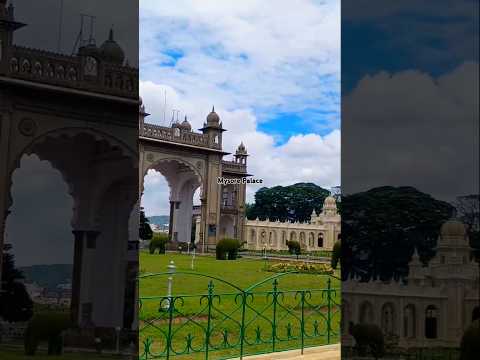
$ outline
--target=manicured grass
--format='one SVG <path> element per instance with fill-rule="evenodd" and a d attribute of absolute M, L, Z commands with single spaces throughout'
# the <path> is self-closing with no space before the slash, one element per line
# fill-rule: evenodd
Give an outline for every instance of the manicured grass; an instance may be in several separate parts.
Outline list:
<path fill-rule="evenodd" d="M 209 358 L 214 359 L 226 358 L 238 355 L 240 346 L 241 316 L 244 312 L 245 336 L 244 353 L 255 353 L 292 348 L 299 348 L 301 344 L 301 317 L 303 309 L 305 331 L 303 341 L 305 346 L 313 346 L 327 343 L 328 339 L 326 328 L 328 308 L 326 291 L 328 276 L 312 274 L 289 274 L 278 278 L 276 286 L 278 295 L 275 307 L 273 305 L 273 278 L 251 290 L 252 294 L 246 303 L 246 312 L 242 311 L 242 291 L 276 274 L 264 271 L 265 265 L 264 260 L 241 259 L 233 261 L 221 261 L 209 256 L 196 256 L 194 270 L 191 269 L 191 256 L 178 254 L 154 255 L 142 252 L 140 256 L 140 267 L 142 273 L 166 272 L 168 263 L 173 260 L 177 270 L 173 277 L 172 293 L 175 298 L 175 311 L 172 315 L 172 346 L 175 353 L 198 351 L 197 355 L 180 356 L 179 359 L 205 358 L 205 339 L 208 328 L 210 336 L 209 347 L 216 347 Z M 166 350 L 166 335 L 169 324 L 169 312 L 161 305 L 166 305 L 167 283 L 168 275 L 141 278 L 140 283 L 140 296 L 143 302 L 140 313 L 141 325 L 141 344 L 148 337 L 154 339 L 151 348 L 153 353 L 160 353 Z M 339 315 L 339 308 L 333 302 L 340 303 L 340 292 L 331 292 L 331 322 L 330 343 L 338 341 Z M 216 296 L 208 307 L 208 285 L 211 280 L 211 293 Z M 339 288 L 339 282 L 334 278 L 331 283 L 331 287 Z M 273 328 L 276 332 L 275 346 L 272 341 Z M 301 302 L 302 294 L 299 290 L 310 290 L 302 293 L 306 300 Z M 210 323 L 208 323 L 208 311 L 210 311 Z M 209 278 L 204 275 L 216 277 L 217 279 Z M 275 312 L 275 325 L 273 322 Z"/>

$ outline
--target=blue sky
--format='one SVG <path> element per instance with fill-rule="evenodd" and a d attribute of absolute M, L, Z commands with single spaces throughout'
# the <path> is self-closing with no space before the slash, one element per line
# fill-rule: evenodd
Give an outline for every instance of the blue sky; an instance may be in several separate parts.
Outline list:
<path fill-rule="evenodd" d="M 249 151 L 249 172 L 264 180 L 266 186 L 285 185 L 297 182 L 313 182 L 327 188 L 340 183 L 340 1 L 298 0 L 293 8 L 289 0 L 201 1 L 168 1 L 140 0 L 140 53 L 141 95 L 148 112 L 152 114 L 147 120 L 154 123 L 169 125 L 173 109 L 180 109 L 179 118 L 187 116 L 194 128 L 199 128 L 214 104 L 227 131 L 224 137 L 224 149 L 232 153 L 242 140 Z M 168 193 L 165 182 L 159 174 L 149 174 L 145 181 L 144 205 L 148 215 L 167 213 Z M 247 197 L 251 202 L 258 185 L 247 188 Z"/>

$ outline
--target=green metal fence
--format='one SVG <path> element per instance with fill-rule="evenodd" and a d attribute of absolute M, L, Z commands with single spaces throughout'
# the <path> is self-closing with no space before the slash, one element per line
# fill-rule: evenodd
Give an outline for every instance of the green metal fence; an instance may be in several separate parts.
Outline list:
<path fill-rule="evenodd" d="M 176 272 L 175 277 L 181 274 L 188 276 L 209 278 L 208 286 L 204 294 L 196 295 L 176 295 L 140 296 L 139 300 L 140 340 L 140 359 L 170 358 L 181 359 L 226 359 L 293 349 L 303 349 L 308 347 L 339 342 L 340 320 L 340 291 L 337 278 L 329 275 L 319 275 L 319 283 L 325 284 L 322 289 L 281 290 L 281 277 L 291 275 L 296 272 L 277 274 L 247 288 L 243 289 L 216 277 L 188 272 Z M 172 273 L 143 274 L 139 279 L 141 292 L 141 282 L 154 280 L 165 281 L 172 280 Z M 228 286 L 234 290 L 230 292 L 215 292 L 218 285 L 222 288 Z"/>

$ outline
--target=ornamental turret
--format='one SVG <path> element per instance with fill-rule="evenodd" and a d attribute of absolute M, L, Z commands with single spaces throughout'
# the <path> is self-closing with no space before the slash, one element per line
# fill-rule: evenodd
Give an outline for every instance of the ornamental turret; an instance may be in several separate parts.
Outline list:
<path fill-rule="evenodd" d="M 222 147 L 222 134 L 225 130 L 222 126 L 219 115 L 215 111 L 214 106 L 211 112 L 207 115 L 206 122 L 200 130 L 203 134 L 207 134 L 209 139 L 209 145 L 216 148 L 221 149 Z"/>
<path fill-rule="evenodd" d="M 238 147 L 234 156 L 235 160 L 235 163 L 246 165 L 247 163 L 247 157 L 249 156 L 246 149 L 246 148 L 242 141 L 241 143 Z"/>

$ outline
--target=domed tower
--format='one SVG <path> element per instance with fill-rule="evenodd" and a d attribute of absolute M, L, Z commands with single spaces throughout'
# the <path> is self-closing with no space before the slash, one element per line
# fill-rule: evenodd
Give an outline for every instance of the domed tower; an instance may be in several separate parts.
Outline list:
<path fill-rule="evenodd" d="M 142 97 L 139 97 L 139 129 L 140 135 L 143 135 L 144 120 L 147 116 L 151 115 L 150 114 L 146 112 Z"/>
<path fill-rule="evenodd" d="M 191 132 L 192 127 L 191 126 L 187 119 L 187 116 L 185 116 L 184 121 L 180 124 L 179 125 L 179 129 L 180 127 L 181 131 L 186 131 Z"/>
<path fill-rule="evenodd" d="M 249 156 L 246 149 L 245 145 L 241 142 L 236 151 L 235 156 L 234 154 L 235 160 L 235 162 L 239 164 L 246 165 L 247 163 L 247 157 Z"/>
<path fill-rule="evenodd" d="M 335 216 L 337 215 L 337 211 L 336 200 L 333 196 L 330 195 L 325 198 L 323 208 L 322 214 L 326 216 Z"/>
<path fill-rule="evenodd" d="M 102 44 L 100 48 L 100 52 L 101 56 L 104 61 L 116 64 L 121 65 L 123 64 L 125 57 L 124 51 L 114 39 L 114 33 L 112 28 L 109 33 L 109 38 Z"/>
<path fill-rule="evenodd" d="M 13 32 L 27 25 L 22 23 L 15 21 L 14 14 L 14 8 L 11 2 L 7 7 L 7 0 L 0 0 L 0 73 L 3 72 L 2 70 L 7 68 L 8 64 L 5 63 L 6 59 L 7 58 L 3 55 L 7 53 L 7 48 L 13 44 Z"/>
<path fill-rule="evenodd" d="M 216 113 L 214 107 L 213 107 L 211 112 L 208 114 L 206 123 L 204 123 L 203 127 L 199 130 L 203 132 L 203 134 L 207 134 L 209 138 L 209 145 L 216 148 L 221 149 L 222 147 L 222 134 L 225 130 L 222 126 L 219 115 Z"/>
<path fill-rule="evenodd" d="M 466 268 L 471 265 L 470 257 L 471 249 L 469 245 L 469 241 L 465 225 L 457 219 L 450 219 L 441 226 L 440 233 L 437 243 L 436 256 L 430 261 L 433 276 L 443 278 L 448 278 L 454 276 L 464 276 Z"/>

